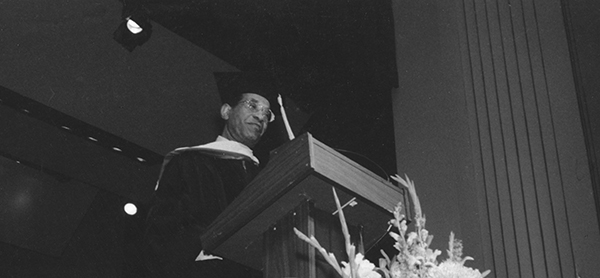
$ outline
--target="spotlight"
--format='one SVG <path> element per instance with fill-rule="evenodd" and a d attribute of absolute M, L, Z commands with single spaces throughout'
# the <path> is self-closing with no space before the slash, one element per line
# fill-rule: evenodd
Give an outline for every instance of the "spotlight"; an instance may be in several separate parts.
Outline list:
<path fill-rule="evenodd" d="M 125 48 L 129 51 L 133 51 L 135 47 L 140 46 L 149 40 L 152 30 L 152 25 L 150 24 L 150 20 L 146 12 L 144 11 L 142 6 L 138 4 L 129 4 L 123 0 L 123 9 L 122 14 L 123 20 L 113 34 L 113 38 Z"/>
<path fill-rule="evenodd" d="M 132 203 L 128 203 L 124 205 L 124 212 L 125 210 L 126 214 L 131 215 L 131 216 L 136 214 L 138 210 L 136 205 L 135 205 Z"/>

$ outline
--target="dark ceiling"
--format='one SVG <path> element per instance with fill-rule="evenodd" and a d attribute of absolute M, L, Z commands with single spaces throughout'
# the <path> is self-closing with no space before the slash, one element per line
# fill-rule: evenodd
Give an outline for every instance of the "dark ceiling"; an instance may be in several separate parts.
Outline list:
<path fill-rule="evenodd" d="M 260 70 L 273 72 L 283 77 L 287 77 L 285 84 L 299 90 L 330 85 L 332 79 L 338 80 L 358 78 L 369 79 L 388 86 L 397 86 L 397 77 L 395 63 L 395 48 L 391 2 L 387 0 L 362 1 L 352 0 L 302 1 L 278 0 L 238 1 L 234 0 L 212 1 L 171 1 L 139 0 L 147 9 L 152 20 L 244 71 Z M 290 80 L 300 81 L 290 84 Z"/>
<path fill-rule="evenodd" d="M 294 101 L 304 114 L 313 115 L 302 119 L 308 121 L 299 132 L 310 132 L 336 148 L 369 157 L 388 171 L 395 171 L 390 92 L 392 87 L 397 87 L 397 78 L 392 8 L 390 0 L 358 1 L 337 0 L 317 1 L 267 0 L 248 1 L 222 0 L 217 1 L 195 0 L 164 1 L 156 0 L 139 0 L 153 21 L 244 71 L 259 71 L 270 72 L 275 76 L 286 95 Z"/>

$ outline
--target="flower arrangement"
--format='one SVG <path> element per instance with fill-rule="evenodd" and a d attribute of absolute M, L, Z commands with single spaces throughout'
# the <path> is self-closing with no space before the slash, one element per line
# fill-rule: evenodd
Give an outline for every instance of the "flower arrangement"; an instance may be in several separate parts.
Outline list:
<path fill-rule="evenodd" d="M 396 206 L 393 213 L 394 217 L 388 224 L 397 228 L 398 233 L 390 231 L 390 235 L 395 241 L 394 247 L 399 252 L 391 257 L 381 250 L 383 258 L 380 258 L 378 267 L 364 258 L 363 254 L 356 253 L 355 246 L 350 243 L 350 237 L 345 218 L 334 188 L 333 192 L 345 241 L 346 252 L 350 261 L 338 263 L 333 253 L 329 253 L 322 247 L 314 236 L 308 237 L 298 230 L 294 228 L 296 235 L 317 249 L 342 278 L 483 278 L 489 274 L 489 269 L 481 274 L 478 270 L 464 266 L 465 262 L 474 258 L 462 256 L 462 242 L 454 238 L 454 234 L 450 232 L 447 254 L 448 258 L 440 263 L 437 258 L 442 252 L 438 250 L 432 250 L 429 246 L 433 238 L 425 228 L 425 216 L 422 212 L 414 184 L 406 175 L 404 179 L 396 175 L 391 178 L 407 188 L 414 205 L 414 223 L 415 231 L 407 232 L 408 227 L 406 222 L 406 218 L 402 211 L 401 202 Z"/>

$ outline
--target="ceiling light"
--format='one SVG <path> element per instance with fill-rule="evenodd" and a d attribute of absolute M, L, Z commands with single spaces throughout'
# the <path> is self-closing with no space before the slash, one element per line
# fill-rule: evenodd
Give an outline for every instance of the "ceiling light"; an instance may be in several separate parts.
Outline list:
<path fill-rule="evenodd" d="M 124 211 L 129 215 L 135 215 L 137 212 L 137 206 L 136 206 L 132 203 L 128 203 L 124 205 Z"/>
<path fill-rule="evenodd" d="M 129 51 L 133 51 L 135 47 L 140 46 L 149 40 L 152 30 L 152 26 L 149 18 L 143 7 L 138 4 L 132 4 L 127 1 L 123 0 L 123 7 L 122 16 L 123 20 L 113 34 L 113 38 Z"/>

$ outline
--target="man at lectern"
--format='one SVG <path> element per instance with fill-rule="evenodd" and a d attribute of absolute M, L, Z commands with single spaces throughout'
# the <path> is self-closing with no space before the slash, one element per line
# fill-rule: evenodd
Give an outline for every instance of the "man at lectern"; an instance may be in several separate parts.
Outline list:
<path fill-rule="evenodd" d="M 257 144 L 274 118 L 272 107 L 277 106 L 275 86 L 261 75 L 254 73 L 214 73 L 223 103 L 220 110 L 220 114 L 225 123 L 221 135 L 213 142 L 200 146 L 180 148 L 168 154 L 165 158 L 149 210 L 144 237 L 153 254 L 154 259 L 148 261 L 148 267 L 155 277 L 261 277 L 261 272 L 240 266 L 230 261 L 209 255 L 203 251 L 200 236 L 211 223 L 258 173 L 259 162 L 251 149 Z"/>

